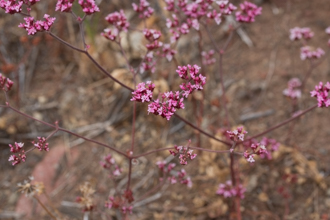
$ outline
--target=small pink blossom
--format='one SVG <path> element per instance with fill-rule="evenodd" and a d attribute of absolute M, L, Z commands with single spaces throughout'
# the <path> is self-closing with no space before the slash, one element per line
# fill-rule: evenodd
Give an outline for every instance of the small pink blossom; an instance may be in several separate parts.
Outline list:
<path fill-rule="evenodd" d="M 45 137 L 37 137 L 38 141 L 37 142 L 33 141 L 32 142 L 33 145 L 40 151 L 44 150 L 45 151 L 49 151 L 49 149 L 48 145 L 50 145 L 45 141 L 47 141 Z"/>
<path fill-rule="evenodd" d="M 274 139 L 270 139 L 266 137 L 264 137 L 260 142 L 260 144 L 266 147 L 267 151 L 267 153 L 261 154 L 260 155 L 261 158 L 268 158 L 266 159 L 271 160 L 272 158 L 272 152 L 274 152 L 278 150 L 280 145 L 281 144 Z"/>
<path fill-rule="evenodd" d="M 246 133 L 247 135 L 247 131 L 245 131 L 244 132 L 243 127 L 238 127 L 238 128 L 232 131 L 228 131 L 226 132 L 229 138 L 234 141 L 236 142 L 240 141 L 244 141 L 244 137 Z"/>
<path fill-rule="evenodd" d="M 248 2 L 245 1 L 244 3 L 240 4 L 240 7 L 241 11 L 236 12 L 236 20 L 239 22 L 250 23 L 255 21 L 255 18 L 256 16 L 261 14 L 262 9 L 261 7 L 257 7 L 255 4 Z"/>
<path fill-rule="evenodd" d="M 154 9 L 148 6 L 150 6 L 150 5 L 148 1 L 144 0 L 140 0 L 140 1 L 139 5 L 138 5 L 134 3 L 132 3 L 133 9 L 135 12 L 139 13 L 139 17 L 142 18 L 148 18 L 154 13 Z"/>
<path fill-rule="evenodd" d="M 321 57 L 321 56 L 325 54 L 325 52 L 320 48 L 316 48 L 316 49 L 312 47 L 308 46 L 305 46 L 300 49 L 301 54 L 300 52 L 300 57 L 302 60 L 311 59 L 317 59 Z"/>
<path fill-rule="evenodd" d="M 306 27 L 302 28 L 296 27 L 292 29 L 290 29 L 290 40 L 294 41 L 295 40 L 299 40 L 303 38 L 306 40 L 307 40 L 311 39 L 314 35 L 314 33 L 309 29 L 311 28 Z"/>
<path fill-rule="evenodd" d="M 22 10 L 22 6 L 24 2 L 22 1 L 18 1 L 18 2 L 15 0 L 0 0 L 0 8 L 4 9 L 5 11 L 5 13 L 11 14 L 20 13 Z"/>
<path fill-rule="evenodd" d="M 210 65 L 216 62 L 216 59 L 212 56 L 214 56 L 215 52 L 214 50 L 211 50 L 207 52 L 205 51 L 202 52 L 203 62 L 204 65 Z"/>
<path fill-rule="evenodd" d="M 169 11 L 173 11 L 174 9 L 175 4 L 174 6 L 174 0 L 164 0 L 166 4 L 165 8 L 164 6 L 165 10 Z"/>
<path fill-rule="evenodd" d="M 302 90 L 298 89 L 301 85 L 301 81 L 297 78 L 293 78 L 289 80 L 288 84 L 288 88 L 284 89 L 283 92 L 284 95 L 289 97 L 293 99 L 296 99 L 301 97 L 301 91 Z"/>
<path fill-rule="evenodd" d="M 156 59 L 155 59 L 153 54 L 155 54 L 151 51 L 149 51 L 144 58 L 142 63 L 140 65 L 140 72 L 141 74 L 147 71 L 151 71 L 149 72 L 154 73 L 156 69 Z M 147 44 L 146 46 L 148 46 Z"/>
<path fill-rule="evenodd" d="M 214 19 L 214 20 L 218 26 L 221 22 L 221 16 L 223 15 L 215 10 L 211 10 L 213 11 L 209 11 L 206 15 L 208 18 L 213 19 Z"/>
<path fill-rule="evenodd" d="M 330 105 L 330 98 L 328 97 L 329 95 L 330 88 L 330 84 L 328 81 L 324 86 L 322 82 L 319 82 L 319 85 L 316 85 L 314 90 L 310 92 L 311 96 L 312 97 L 316 97 L 318 102 L 318 107 L 329 107 Z"/>
<path fill-rule="evenodd" d="M 109 170 L 109 177 L 116 176 L 120 176 L 122 172 L 122 170 L 117 164 L 115 160 L 112 156 L 113 155 L 109 154 L 105 157 L 104 157 L 103 161 L 100 162 L 100 164 L 104 169 Z"/>
<path fill-rule="evenodd" d="M 73 4 L 71 4 L 75 1 L 73 0 L 58 0 L 56 4 L 56 6 L 55 11 L 68 12 L 70 12 Z"/>
<path fill-rule="evenodd" d="M 113 28 L 113 29 L 108 28 L 103 30 L 105 31 L 101 33 L 101 37 L 102 36 L 110 40 L 115 41 L 117 36 L 119 35 L 119 32 L 117 28 Z"/>
<path fill-rule="evenodd" d="M 32 17 L 26 17 L 24 18 L 25 22 L 25 24 L 21 23 L 18 27 L 25 28 L 28 33 L 28 35 L 33 35 L 37 33 L 38 32 L 45 31 L 49 31 L 54 22 L 56 18 L 55 17 L 51 17 L 47 14 L 45 14 L 44 17 L 45 21 L 41 21 L 41 20 L 34 21 L 34 18 Z"/>
<path fill-rule="evenodd" d="M 196 159 L 197 154 L 195 154 L 194 155 L 193 150 L 189 150 L 189 147 L 177 146 L 176 144 L 174 147 L 175 151 L 171 150 L 169 150 L 170 154 L 172 154 L 174 156 L 178 156 L 180 160 L 180 164 L 183 165 L 187 165 L 188 161 L 188 159 L 193 160 L 195 157 Z"/>
<path fill-rule="evenodd" d="M 143 82 L 138 84 L 136 89 L 133 93 L 132 91 L 133 96 L 131 100 L 131 101 L 146 102 L 150 102 L 152 99 L 152 94 L 155 87 L 155 86 L 151 81 L 147 81 L 146 83 Z"/>
<path fill-rule="evenodd" d="M 94 14 L 95 12 L 99 12 L 100 10 L 98 6 L 96 5 L 94 0 L 79 0 L 78 2 L 81 7 L 82 7 L 83 11 L 84 12 L 88 15 Z"/>
<path fill-rule="evenodd" d="M 162 56 L 165 57 L 166 57 L 167 60 L 170 61 L 172 60 L 174 56 L 177 52 L 175 50 L 171 49 L 170 44 L 164 44 L 162 48 L 162 54 L 163 52 Z"/>
<path fill-rule="evenodd" d="M 0 73 L 0 88 L 5 91 L 7 92 L 12 88 L 13 84 L 13 82 L 8 78 L 4 76 Z"/>
<path fill-rule="evenodd" d="M 242 199 L 244 198 L 244 194 L 246 190 L 241 184 L 235 187 L 232 185 L 232 181 L 229 180 L 225 182 L 227 183 L 223 183 L 219 184 L 219 185 L 218 189 L 216 193 L 219 195 L 221 195 L 225 198 L 228 198 L 236 196 Z"/>
<path fill-rule="evenodd" d="M 9 144 L 10 150 L 13 154 L 9 157 L 8 161 L 11 161 L 13 166 L 14 166 L 22 162 L 25 162 L 26 158 L 25 152 L 23 148 L 24 144 L 25 143 L 18 143 L 16 141 L 14 145 Z"/>
<path fill-rule="evenodd" d="M 110 24 L 115 26 L 118 30 L 122 30 L 127 31 L 127 30 L 129 26 L 129 22 L 128 22 L 126 17 L 123 11 L 124 10 L 120 10 L 120 12 L 115 12 L 110 14 L 106 16 L 105 20 Z"/>

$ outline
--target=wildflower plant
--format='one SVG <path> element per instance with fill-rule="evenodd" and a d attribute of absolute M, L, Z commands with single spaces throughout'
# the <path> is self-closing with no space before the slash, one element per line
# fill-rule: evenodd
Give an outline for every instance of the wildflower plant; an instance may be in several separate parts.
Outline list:
<path fill-rule="evenodd" d="M 114 181 L 120 176 L 127 175 L 125 188 L 113 190 L 108 197 L 104 199 L 104 208 L 119 211 L 123 219 L 134 213 L 134 207 L 153 193 L 169 184 L 179 183 L 192 189 L 194 179 L 189 176 L 189 167 L 198 162 L 198 154 L 215 153 L 228 155 L 229 160 L 230 174 L 226 182 L 220 184 L 214 193 L 226 199 L 235 201 L 231 211 L 236 213 L 237 219 L 242 219 L 240 201 L 246 197 L 246 188 L 241 182 L 244 176 L 236 169 L 241 157 L 251 164 L 258 163 L 257 158 L 273 159 L 271 153 L 277 151 L 280 145 L 278 141 L 264 136 L 268 133 L 283 126 L 318 107 L 325 108 L 330 106 L 330 82 L 320 83 L 309 94 L 317 99 L 314 105 L 275 125 L 259 133 L 246 136 L 248 133 L 242 125 L 232 129 L 226 97 L 226 89 L 224 82 L 223 57 L 226 53 L 235 31 L 243 25 L 251 25 L 262 12 L 262 8 L 253 3 L 245 1 L 237 6 L 227 0 L 164 0 L 164 9 L 168 14 L 163 23 L 167 27 L 166 31 L 148 27 L 147 22 L 155 13 L 152 1 L 142 0 L 132 3 L 132 9 L 141 20 L 144 25 L 143 29 L 137 28 L 132 25 L 126 11 L 122 10 L 111 12 L 104 18 L 108 25 L 100 35 L 118 46 L 128 69 L 133 77 L 132 88 L 108 72 L 94 57 L 85 41 L 84 25 L 85 19 L 102 10 L 94 0 L 57 0 L 54 10 L 51 15 L 44 14 L 42 20 L 37 20 L 31 13 L 32 8 L 39 0 L 0 0 L 0 7 L 8 14 L 18 14 L 22 17 L 18 28 L 24 28 L 28 36 L 46 34 L 71 49 L 86 56 L 103 74 L 131 93 L 130 103 L 133 105 L 131 141 L 131 146 L 124 150 L 117 147 L 112 143 L 106 144 L 81 135 L 65 128 L 60 127 L 58 122 L 52 124 L 34 117 L 25 113 L 14 106 L 8 95 L 16 81 L 0 74 L 0 86 L 4 93 L 6 101 L 0 106 L 18 114 L 47 126 L 54 130 L 46 137 L 37 137 L 31 142 L 9 144 L 11 154 L 8 160 L 14 166 L 20 165 L 28 159 L 26 153 L 36 149 L 45 153 L 52 150 L 52 145 L 48 142 L 57 132 L 62 131 L 104 147 L 124 158 L 128 165 L 128 172 L 124 173 L 122 168 L 116 161 L 113 155 L 109 153 L 99 164 L 106 170 L 110 179 Z M 175 117 L 196 131 L 193 141 L 189 140 L 187 145 L 183 146 L 178 143 L 168 148 L 150 146 L 150 150 L 137 154 L 140 150 L 135 142 L 136 117 L 138 103 L 142 106 L 149 117 L 161 117 L 168 123 Z M 203 101 L 208 92 L 208 85 L 213 81 L 208 67 L 218 62 L 219 66 L 218 70 L 222 95 L 221 105 L 224 110 L 224 124 L 221 128 L 225 131 L 222 140 L 203 129 Z M 166 151 L 173 163 L 166 160 L 159 160 L 156 164 L 160 173 L 159 184 L 140 198 L 136 197 L 132 179 L 134 162 L 139 158 L 155 154 L 161 151 Z M 290 30 L 289 39 L 302 43 L 300 54 L 301 60 L 310 60 L 312 64 L 326 55 L 325 50 L 306 45 L 314 35 L 310 28 L 302 28 L 296 27 Z M 65 13 L 70 13 L 80 29 L 82 46 L 75 46 L 55 34 L 52 30 L 57 28 L 55 15 L 61 16 Z M 145 51 L 138 66 L 133 66 L 128 58 L 123 45 L 122 32 L 139 32 L 145 39 L 147 43 L 142 45 Z M 188 34 L 198 35 L 198 58 L 189 63 L 183 63 L 179 58 L 182 54 L 176 49 L 181 39 Z M 154 81 L 159 65 L 163 62 L 174 63 L 176 70 L 172 72 L 175 77 L 175 82 L 168 91 L 159 92 Z M 209 30 L 209 25 L 220 25 L 230 17 L 234 17 L 238 26 L 229 28 L 229 35 L 225 44 L 220 48 Z M 293 78 L 288 83 L 288 87 L 282 89 L 284 95 L 296 100 L 305 93 L 306 83 L 312 71 L 306 73 L 303 79 Z M 86 183 L 80 187 L 81 196 L 75 201 L 82 204 L 84 212 L 91 212 L 97 206 L 92 198 L 95 191 L 90 184 Z M 226 146 L 226 150 L 213 150 L 201 144 L 201 134 Z M 184 118 L 178 114 L 186 112 L 186 106 L 190 101 L 195 105 L 193 119 Z M 34 191 L 36 187 L 26 182 L 19 190 L 23 192 Z M 205 37 L 212 43 L 212 50 L 203 48 Z M 81 18 L 77 15 L 73 6 L 78 2 Z M 202 96 L 200 103 L 196 101 L 195 94 Z M 330 35 L 330 26 L 325 32 Z M 257 141 L 257 137 L 261 137 L 261 141 Z M 143 82 L 139 81 L 145 75 Z M 158 94 L 153 93 L 158 90 Z M 186 170 L 181 167 L 186 166 Z"/>

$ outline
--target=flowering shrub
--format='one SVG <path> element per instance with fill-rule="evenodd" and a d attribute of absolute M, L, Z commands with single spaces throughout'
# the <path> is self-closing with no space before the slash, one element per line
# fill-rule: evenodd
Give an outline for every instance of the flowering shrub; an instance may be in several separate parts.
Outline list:
<path fill-rule="evenodd" d="M 23 16 L 18 27 L 25 29 L 28 35 L 46 34 L 72 49 L 87 56 L 96 66 L 105 75 L 132 93 L 130 100 L 133 106 L 131 145 L 126 151 L 97 141 L 61 127 L 57 123 L 51 124 L 25 113 L 12 105 L 8 95 L 15 82 L 0 73 L 0 86 L 4 93 L 6 101 L 1 107 L 6 108 L 28 118 L 40 122 L 54 130 L 46 137 L 38 137 L 32 142 L 32 147 L 28 150 L 23 149 L 28 143 L 17 142 L 9 145 L 11 154 L 8 160 L 14 166 L 18 165 L 27 160 L 27 153 L 35 149 L 48 152 L 52 150 L 52 146 L 48 142 L 58 131 L 62 131 L 109 149 L 112 153 L 104 157 L 100 164 L 107 172 L 110 179 L 114 181 L 122 176 L 126 176 L 126 188 L 113 189 L 104 202 L 105 208 L 118 211 L 123 219 L 134 213 L 135 206 L 148 197 L 157 190 L 164 189 L 169 185 L 179 183 L 187 188 L 193 188 L 193 179 L 188 175 L 189 167 L 198 162 L 197 154 L 216 153 L 228 154 L 230 173 L 227 178 L 232 178 L 219 186 L 214 193 L 228 200 L 232 199 L 235 203 L 231 211 L 236 213 L 237 219 L 242 219 L 241 213 L 240 200 L 245 198 L 246 187 L 240 183 L 245 174 L 239 172 L 239 157 L 244 159 L 251 164 L 258 164 L 257 157 L 272 159 L 272 153 L 279 149 L 280 144 L 277 140 L 265 137 L 264 135 L 286 124 L 318 107 L 330 107 L 330 82 L 320 83 L 309 94 L 317 99 L 314 105 L 305 110 L 299 111 L 290 118 L 250 137 L 246 136 L 247 132 L 242 125 L 232 129 L 228 111 L 228 101 L 226 95 L 226 88 L 223 77 L 223 59 L 235 31 L 239 29 L 246 24 L 253 23 L 262 12 L 262 8 L 250 2 L 242 2 L 238 7 L 226 0 L 164 0 L 164 9 L 168 13 L 164 21 L 167 30 L 158 30 L 148 27 L 146 20 L 154 16 L 155 10 L 153 4 L 145 0 L 132 3 L 132 10 L 144 25 L 143 29 L 134 27 L 133 23 L 125 10 L 113 11 L 104 18 L 108 25 L 100 35 L 118 47 L 124 58 L 127 68 L 132 75 L 134 88 L 125 85 L 123 81 L 111 74 L 97 62 L 89 51 L 90 46 L 85 43 L 84 24 L 85 18 L 101 11 L 98 5 L 94 0 L 57 0 L 54 10 L 59 13 L 71 13 L 80 28 L 81 39 L 84 45 L 83 49 L 72 45 L 51 31 L 56 28 L 55 11 L 52 15 L 44 14 L 42 20 L 36 20 L 31 14 L 32 7 L 40 1 L 36 0 L 0 0 L 0 7 L 8 14 L 19 14 Z M 137 106 L 138 102 L 147 107 L 147 113 L 161 116 L 166 122 L 175 117 L 194 129 L 196 142 L 190 140 L 186 146 L 177 145 L 167 148 L 152 148 L 148 151 L 138 154 L 136 150 L 135 135 Z M 307 27 L 302 28 L 296 27 L 289 31 L 289 40 L 301 42 L 300 56 L 301 60 L 309 60 L 311 64 L 311 69 L 302 80 L 298 77 L 290 79 L 286 88 L 280 88 L 284 95 L 296 101 L 305 94 L 306 82 L 315 66 L 315 61 L 322 62 L 321 58 L 327 54 L 321 47 L 316 48 L 306 44 L 315 34 Z M 206 89 L 212 83 L 217 82 L 210 73 L 209 67 L 218 62 L 219 82 L 222 93 L 221 107 L 225 110 L 226 123 L 220 128 L 224 131 L 221 139 L 205 131 L 203 109 L 205 98 L 210 91 Z M 168 159 L 155 162 L 159 170 L 159 183 L 155 188 L 148 190 L 146 194 L 138 198 L 136 191 L 132 185 L 133 167 L 137 159 L 166 150 Z M 130 61 L 123 46 L 123 32 L 139 32 L 146 43 L 139 45 L 146 52 L 141 56 L 140 63 L 133 65 Z M 167 91 L 154 94 L 154 91 L 163 91 L 156 87 L 157 76 L 162 62 L 173 62 L 176 67 L 176 71 L 182 82 L 177 79 L 172 83 Z M 189 34 L 200 36 L 197 40 L 198 46 L 197 59 L 187 64 L 177 58 L 182 55 L 179 49 L 179 41 Z M 95 190 L 88 182 L 80 187 L 80 195 L 76 200 L 83 208 L 85 214 L 94 211 L 97 206 L 93 197 Z M 233 16 L 236 23 L 228 28 L 228 39 L 223 47 L 218 46 L 208 27 L 212 25 L 220 25 Z M 224 145 L 226 149 L 221 151 L 208 148 L 199 140 L 202 134 Z M 187 107 L 191 101 L 194 107 L 193 120 L 184 118 L 177 114 L 177 109 L 181 112 L 188 112 Z M 117 164 L 113 152 L 124 158 L 128 165 L 126 173 L 121 163 Z M 81 17 L 75 13 L 74 3 L 79 4 Z M 212 43 L 212 49 L 206 49 L 205 37 Z M 27 184 L 23 191 L 34 188 Z M 330 35 L 330 26 L 324 31 Z M 183 165 L 188 169 L 177 168 Z M 49 215 L 54 217 L 47 209 Z"/>

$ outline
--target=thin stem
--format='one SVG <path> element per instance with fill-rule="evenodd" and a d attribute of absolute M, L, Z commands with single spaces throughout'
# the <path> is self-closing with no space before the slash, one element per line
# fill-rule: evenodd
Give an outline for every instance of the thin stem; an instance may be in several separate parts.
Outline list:
<path fill-rule="evenodd" d="M 132 169 L 132 159 L 131 157 L 128 161 L 129 163 L 129 167 L 128 178 L 126 191 L 128 191 L 130 188 L 131 177 Z"/>
<path fill-rule="evenodd" d="M 179 119 L 184 122 L 191 127 L 196 130 L 198 130 L 198 131 L 212 139 L 216 140 L 217 141 L 225 144 L 229 146 L 231 145 L 231 143 L 217 138 L 208 133 L 196 126 L 191 123 L 177 114 L 178 113 L 174 113 L 175 116 Z"/>
<path fill-rule="evenodd" d="M 33 196 L 42 207 L 48 214 L 49 215 L 54 219 L 56 220 L 57 219 L 47 208 L 38 198 L 39 197 Z"/>
<path fill-rule="evenodd" d="M 140 157 L 149 155 L 154 153 L 163 151 L 168 150 L 172 150 L 175 148 L 171 147 L 166 147 L 168 148 L 162 148 L 149 151 L 138 155 L 132 156 L 129 158 L 134 159 L 135 159 Z M 189 146 L 189 149 L 191 149 L 203 151 L 213 153 L 228 153 L 231 151 L 229 150 L 214 150 L 208 149 L 197 147 L 193 147 Z M 244 153 L 237 152 L 233 152 L 233 153 L 238 155 L 242 155 Z"/>
<path fill-rule="evenodd" d="M 300 113 L 292 117 L 281 122 L 274 126 L 273 126 L 265 131 L 262 132 L 251 137 L 244 141 L 244 142 L 249 141 L 252 139 L 259 137 L 272 131 L 282 126 L 283 126 L 301 116 L 314 109 L 317 107 L 317 104 L 314 105 Z M 237 144 L 241 143 L 243 142 L 240 142 Z"/>
<path fill-rule="evenodd" d="M 9 105 L 9 102 L 6 106 L 2 105 L 0 105 L 0 107 L 4 107 L 8 108 L 25 117 L 33 120 L 53 128 L 57 129 L 55 133 L 54 131 L 54 135 L 57 131 L 62 131 L 66 133 L 70 134 L 83 139 L 85 140 L 96 144 L 110 149 L 127 158 L 129 158 L 129 156 L 125 153 L 115 148 L 105 144 L 88 138 L 75 133 L 71 131 L 46 122 L 35 118 L 29 115 L 24 113 L 13 107 Z"/>
<path fill-rule="evenodd" d="M 134 76 L 136 74 L 133 67 L 130 65 L 129 61 L 125 52 L 122 46 L 120 39 L 119 39 L 118 43 L 116 40 L 116 42 L 119 46 L 122 54 L 130 71 Z"/>
<path fill-rule="evenodd" d="M 226 94 L 223 77 L 223 56 L 222 51 L 219 55 L 219 74 L 221 87 L 222 91 L 222 95 L 221 97 L 223 106 L 224 106 L 226 118 L 226 123 L 224 124 L 230 126 L 229 118 L 228 107 L 227 108 Z"/>
<path fill-rule="evenodd" d="M 133 91 L 135 90 L 126 85 L 121 82 L 115 78 L 100 65 L 88 52 L 88 51 L 83 50 L 78 48 L 63 40 L 50 32 L 48 32 L 50 36 L 54 37 L 57 40 L 74 50 L 84 54 L 87 55 L 87 56 L 97 67 L 98 68 L 106 75 L 114 81 L 119 84 L 123 87 L 131 91 Z"/>
<path fill-rule="evenodd" d="M 48 34 L 60 42 L 74 50 L 82 53 L 86 53 L 86 51 L 74 46 L 71 44 L 65 41 L 57 36 L 50 32 L 47 32 Z"/>

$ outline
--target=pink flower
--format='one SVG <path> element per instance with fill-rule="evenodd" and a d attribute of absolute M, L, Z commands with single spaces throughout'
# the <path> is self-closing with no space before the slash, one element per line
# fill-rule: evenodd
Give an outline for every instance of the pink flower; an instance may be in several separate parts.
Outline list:
<path fill-rule="evenodd" d="M 10 79 L 5 77 L 0 73 L 0 88 L 5 91 L 7 92 L 12 88 L 13 84 L 13 83 Z"/>
<path fill-rule="evenodd" d="M 205 51 L 202 52 L 203 62 L 204 65 L 210 65 L 216 62 L 216 59 L 212 56 L 216 53 L 215 52 L 214 50 L 211 50 L 207 52 Z"/>
<path fill-rule="evenodd" d="M 9 143 L 10 150 L 13 154 L 9 157 L 8 161 L 11 161 L 13 166 L 14 166 L 22 162 L 25 162 L 26 158 L 25 152 L 23 148 L 24 144 L 25 143 L 18 143 L 16 141 L 14 146 L 10 144 Z"/>
<path fill-rule="evenodd" d="M 117 28 L 110 29 L 108 28 L 103 30 L 105 31 L 102 34 L 101 32 L 101 36 L 102 36 L 110 40 L 115 41 L 117 36 L 118 36 L 119 32 Z"/>
<path fill-rule="evenodd" d="M 171 61 L 173 57 L 177 52 L 175 50 L 171 49 L 170 44 L 164 44 L 162 48 L 162 52 L 163 52 L 162 56 L 167 58 L 168 61 Z"/>
<path fill-rule="evenodd" d="M 232 183 L 229 179 L 225 184 L 221 183 L 220 182 L 219 187 L 216 193 L 216 194 L 224 196 L 224 198 L 227 198 L 236 196 L 237 193 L 235 189 L 233 188 Z"/>
<path fill-rule="evenodd" d="M 284 95 L 289 97 L 293 99 L 296 99 L 301 97 L 301 90 L 296 88 L 299 88 L 301 85 L 301 81 L 297 78 L 293 78 L 289 80 L 288 84 L 288 88 L 286 88 L 283 92 Z"/>
<path fill-rule="evenodd" d="M 100 165 L 105 169 L 109 170 L 109 177 L 116 176 L 120 176 L 122 172 L 122 169 L 117 165 L 115 160 L 114 159 L 111 154 L 109 154 L 105 157 L 104 157 L 103 161 L 100 162 Z"/>
<path fill-rule="evenodd" d="M 23 1 L 18 1 L 18 2 L 15 0 L 0 0 L 0 8 L 4 9 L 5 11 L 5 13 L 13 14 L 21 12 L 22 10 Z"/>
<path fill-rule="evenodd" d="M 56 6 L 55 11 L 68 12 L 70 12 L 72 7 L 72 2 L 73 4 L 74 0 L 58 0 Z"/>
<path fill-rule="evenodd" d="M 321 56 L 325 54 L 325 52 L 320 48 L 315 49 L 315 48 L 309 46 L 305 46 L 300 49 L 301 54 L 300 52 L 300 58 L 303 60 L 310 59 L 314 59 L 312 58 L 317 59 L 321 57 Z"/>
<path fill-rule="evenodd" d="M 45 14 L 44 17 L 45 21 L 41 21 L 41 20 L 34 21 L 34 17 L 26 17 L 24 18 L 25 22 L 25 24 L 21 23 L 18 27 L 25 28 L 28 33 L 28 35 L 33 35 L 37 33 L 39 31 L 49 31 L 54 22 L 56 18 L 55 17 L 51 17 L 47 14 Z"/>
<path fill-rule="evenodd" d="M 120 12 L 115 12 L 110 14 L 105 17 L 107 18 L 105 18 L 108 23 L 115 26 L 118 30 L 123 30 L 127 31 L 127 30 L 129 26 L 129 22 L 128 22 L 126 17 L 123 11 L 124 10 L 120 10 Z"/>
<path fill-rule="evenodd" d="M 136 89 L 133 93 L 132 91 L 133 96 L 131 100 L 131 101 L 146 102 L 150 102 L 152 99 L 152 94 L 155 87 L 155 86 L 151 81 L 147 81 L 146 83 L 143 82 L 138 84 Z"/>
<path fill-rule="evenodd" d="M 311 96 L 312 97 L 316 97 L 318 102 L 318 107 L 329 107 L 330 105 L 330 98 L 328 97 L 330 89 L 330 84 L 328 81 L 324 86 L 322 82 L 319 82 L 319 85 L 315 86 L 315 90 L 314 90 L 310 92 Z"/>
<path fill-rule="evenodd" d="M 302 28 L 296 27 L 292 29 L 290 29 L 290 38 L 292 41 L 297 40 L 299 40 L 303 38 L 306 40 L 307 40 L 311 39 L 314 35 L 314 33 L 309 29 L 311 28 L 306 27 Z"/>
<path fill-rule="evenodd" d="M 45 137 L 37 137 L 38 141 L 39 142 L 32 141 L 32 144 L 38 149 L 40 150 L 38 151 L 46 150 L 44 151 L 49 151 L 49 149 L 48 145 L 50 145 L 45 141 L 47 141 Z"/>
<path fill-rule="evenodd" d="M 245 1 L 244 3 L 240 4 L 241 11 L 236 12 L 236 20 L 239 22 L 250 23 L 255 21 L 255 18 L 256 16 L 261 14 L 262 9 L 261 7 L 257 7 L 255 4 L 248 2 Z"/>
<path fill-rule="evenodd" d="M 140 0 L 140 1 L 139 5 L 138 5 L 134 3 L 132 3 L 133 9 L 135 11 L 138 13 L 139 13 L 139 17 L 142 18 L 148 18 L 153 14 L 154 10 L 153 8 L 149 7 L 149 5 L 150 5 L 148 1 L 144 0 Z"/>
<path fill-rule="evenodd" d="M 238 142 L 240 139 L 240 141 L 244 141 L 244 137 L 246 133 L 247 135 L 247 131 L 245 131 L 244 132 L 243 127 L 238 127 L 238 128 L 232 131 L 227 131 L 227 134 L 230 139 L 236 142 Z"/>
<path fill-rule="evenodd" d="M 188 159 L 193 160 L 195 157 L 196 159 L 197 154 L 191 153 L 194 151 L 189 149 L 188 147 L 179 146 L 175 145 L 174 147 L 175 151 L 169 150 L 170 154 L 172 154 L 174 156 L 178 156 L 180 160 L 180 164 L 183 165 L 187 165 L 188 161 Z"/>
<path fill-rule="evenodd" d="M 79 0 L 78 2 L 81 7 L 82 7 L 83 11 L 84 12 L 88 15 L 90 15 L 96 12 L 99 12 L 100 10 L 97 5 L 96 5 L 94 0 Z"/>

